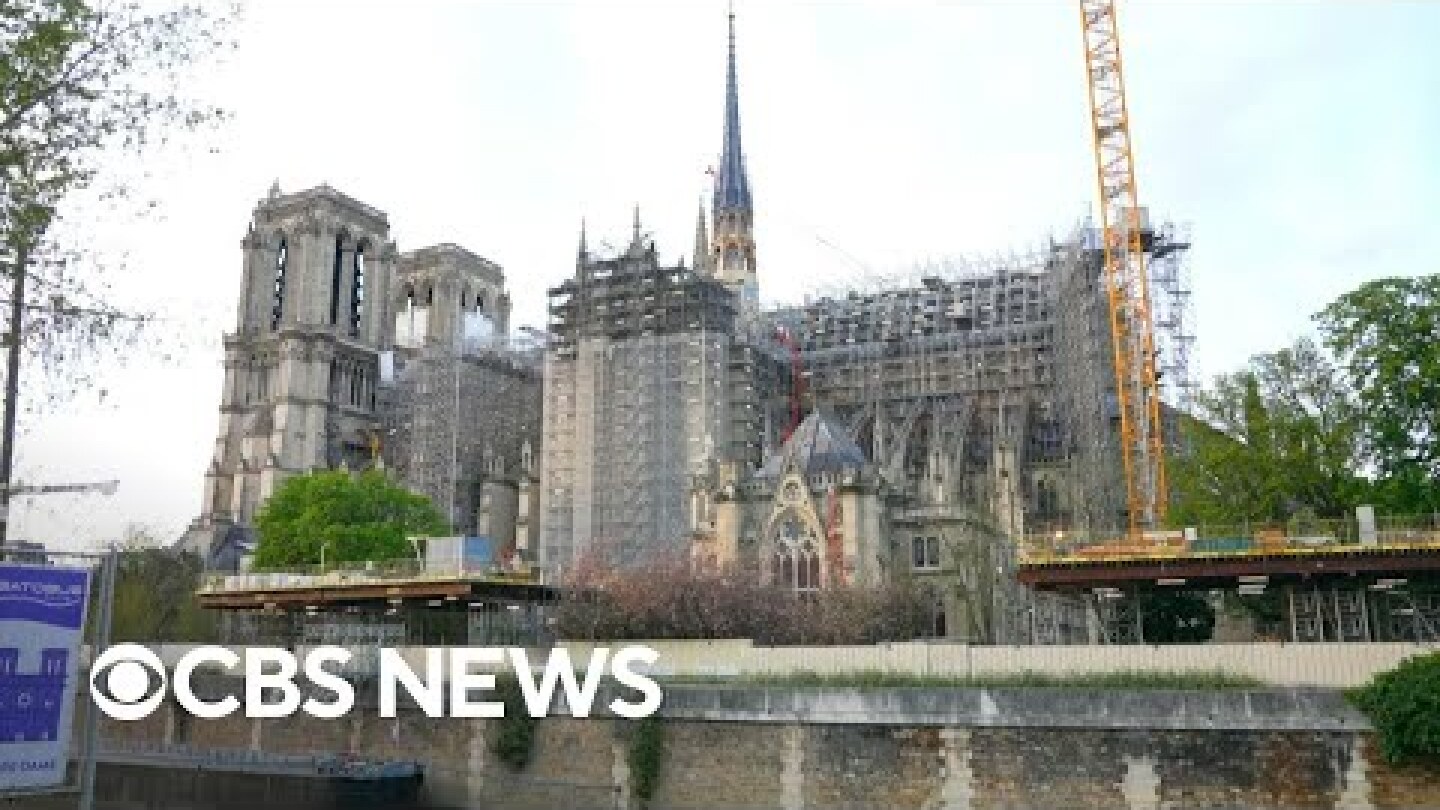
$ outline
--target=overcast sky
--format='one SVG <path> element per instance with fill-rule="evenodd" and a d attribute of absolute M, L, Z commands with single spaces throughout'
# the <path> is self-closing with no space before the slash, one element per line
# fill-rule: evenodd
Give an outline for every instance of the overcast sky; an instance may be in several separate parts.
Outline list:
<path fill-rule="evenodd" d="M 587 218 L 593 242 L 625 243 L 635 203 L 666 261 L 689 255 L 705 174 L 720 146 L 725 38 L 725 3 L 524 3 L 252 0 L 239 30 L 239 52 L 197 84 L 204 97 L 233 111 L 234 119 L 209 139 L 219 150 L 157 153 L 144 167 L 160 216 L 98 225 L 90 237 L 130 256 L 115 295 L 163 308 L 190 349 L 165 362 L 143 355 L 101 376 L 106 393 L 24 421 L 19 476 L 33 482 L 121 480 L 115 496 L 51 494 L 19 505 L 19 536 L 71 548 L 97 546 L 137 522 L 173 539 L 197 512 L 218 420 L 221 333 L 233 326 L 241 266 L 240 242 L 254 205 L 275 180 L 287 192 L 325 183 L 387 212 L 401 250 L 454 241 L 503 265 L 515 301 L 515 323 L 543 325 L 544 289 L 571 274 L 579 220 Z M 1121 22 L 1140 194 L 1157 215 L 1192 224 L 1198 372 L 1227 370 L 1310 329 L 1308 315 L 1366 278 L 1438 271 L 1432 244 L 1440 202 L 1440 6 L 1429 2 L 1181 2 L 1122 3 Z M 1007 253 L 1069 230 L 1090 209 L 1095 192 L 1078 17 L 1074 2 L 791 3 L 743 1 L 737 4 L 742 123 L 754 198 L 762 297 L 775 302 L 938 256 Z"/>

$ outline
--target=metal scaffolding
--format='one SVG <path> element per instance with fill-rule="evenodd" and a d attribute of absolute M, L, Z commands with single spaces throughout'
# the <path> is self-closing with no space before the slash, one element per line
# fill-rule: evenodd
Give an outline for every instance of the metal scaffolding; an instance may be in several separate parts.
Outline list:
<path fill-rule="evenodd" d="M 517 473 L 524 444 L 539 445 L 540 383 L 539 350 L 500 341 L 470 346 L 433 341 L 420 348 L 396 350 L 394 378 L 381 391 L 382 435 L 380 439 L 383 461 L 412 490 L 427 495 L 458 532 L 476 532 L 476 515 L 481 503 L 481 485 L 487 482 L 511 481 Z"/>
<path fill-rule="evenodd" d="M 981 509 L 1013 547 L 1027 533 L 1052 532 L 1102 536 L 1124 534 L 1126 519 L 1108 303 L 1101 277 L 1104 256 L 1098 232 L 1089 226 L 1034 250 L 984 259 L 933 261 L 890 279 L 871 278 L 857 289 L 828 294 L 768 315 L 799 337 L 813 401 L 834 412 L 906 502 L 933 509 Z M 1189 245 L 1169 224 L 1145 231 L 1143 240 L 1163 303 L 1162 345 L 1177 404 L 1188 401 L 1188 334 L 1183 259 Z M 1060 643 L 1094 636 L 1093 609 L 1068 597 L 1040 597 L 1016 587 L 995 610 L 992 630 L 1008 639 Z"/>
<path fill-rule="evenodd" d="M 551 335 L 545 362 L 542 559 L 557 572 L 588 548 L 630 560 L 651 552 L 684 550 L 692 529 L 690 482 L 721 460 L 757 466 L 770 440 L 775 389 L 785 381 L 780 350 L 754 341 L 752 325 L 741 322 L 733 294 L 719 281 L 681 265 L 665 267 L 638 234 L 625 254 L 601 259 L 582 253 L 575 277 L 550 291 Z"/>

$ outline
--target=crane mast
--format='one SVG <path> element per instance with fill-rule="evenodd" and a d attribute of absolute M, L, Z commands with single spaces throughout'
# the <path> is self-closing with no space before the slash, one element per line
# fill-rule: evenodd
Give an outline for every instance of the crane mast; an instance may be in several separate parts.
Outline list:
<path fill-rule="evenodd" d="M 798 343 L 788 329 L 782 326 L 775 330 L 776 339 L 790 351 L 792 383 L 789 399 L 790 419 L 782 435 L 781 444 L 787 441 L 800 424 L 803 414 L 803 404 L 805 389 L 803 357 Z"/>
<path fill-rule="evenodd" d="M 1136 184 L 1131 137 L 1114 0 L 1078 0 L 1080 6 L 1101 215 L 1104 257 L 1103 281 L 1108 299 L 1124 478 L 1126 483 L 1129 530 L 1133 540 L 1141 540 L 1145 530 L 1156 528 L 1164 518 L 1167 501 L 1154 336 L 1145 259 L 1145 237 Z"/>

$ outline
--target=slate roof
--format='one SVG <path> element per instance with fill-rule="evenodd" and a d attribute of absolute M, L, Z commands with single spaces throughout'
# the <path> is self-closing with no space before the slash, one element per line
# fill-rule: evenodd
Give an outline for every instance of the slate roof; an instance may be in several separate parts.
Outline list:
<path fill-rule="evenodd" d="M 818 412 L 812 412 L 796 429 L 778 453 L 772 455 L 755 475 L 761 478 L 778 478 L 786 468 L 790 459 L 794 459 L 805 475 L 861 469 L 867 462 L 864 453 L 845 431 Z"/>

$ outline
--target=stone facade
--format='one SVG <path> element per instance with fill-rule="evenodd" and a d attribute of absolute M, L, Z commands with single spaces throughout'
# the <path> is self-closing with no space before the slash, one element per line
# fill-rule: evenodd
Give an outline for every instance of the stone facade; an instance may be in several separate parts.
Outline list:
<path fill-rule="evenodd" d="M 287 475 L 336 466 L 363 453 L 365 431 L 376 426 L 375 393 L 380 380 L 379 355 L 389 332 L 384 297 L 366 293 L 389 286 L 396 255 L 385 214 L 325 186 L 286 196 L 277 187 L 258 204 L 244 239 L 242 284 L 236 330 L 225 336 L 225 378 L 220 407 L 220 424 L 211 463 L 206 473 L 202 515 L 192 530 L 192 546 L 208 551 L 230 526 L 249 526 L 257 509 Z"/>
<path fill-rule="evenodd" d="M 696 479 L 694 553 L 704 564 L 753 568 L 768 582 L 802 592 L 852 584 L 875 585 L 892 569 L 892 549 L 881 541 L 888 536 L 889 523 L 887 509 L 894 494 L 850 438 L 819 413 L 812 413 L 758 471 L 742 474 L 737 464 L 725 464 L 719 479 Z"/>
<path fill-rule="evenodd" d="M 539 354 L 516 346 L 509 336 L 510 303 L 501 267 L 456 245 L 445 244 L 400 254 L 391 238 L 387 214 L 326 186 L 284 195 L 277 186 L 256 207 L 242 244 L 243 268 L 236 328 L 224 337 L 225 369 L 218 434 L 207 474 L 201 513 L 180 542 L 209 559 L 212 567 L 235 568 L 253 539 L 251 529 L 257 510 L 287 476 L 322 469 L 359 469 L 385 463 L 411 488 L 431 496 L 459 533 L 491 532 L 509 548 L 533 544 L 534 525 L 517 534 L 516 521 L 534 515 L 538 469 L 523 447 L 539 443 Z"/>

